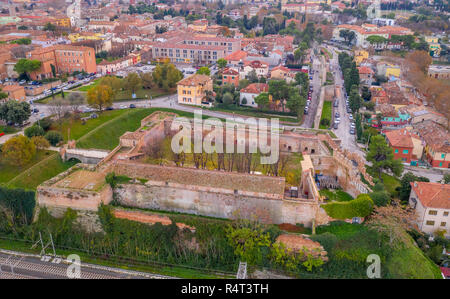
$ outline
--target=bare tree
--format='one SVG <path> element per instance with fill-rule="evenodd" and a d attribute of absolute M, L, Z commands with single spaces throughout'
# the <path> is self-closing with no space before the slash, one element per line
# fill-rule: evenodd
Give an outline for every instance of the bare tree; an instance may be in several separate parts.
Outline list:
<path fill-rule="evenodd" d="M 84 104 L 85 100 L 84 96 L 80 93 L 76 92 L 72 92 L 68 97 L 68 103 L 70 106 L 72 111 L 74 112 L 78 112 L 81 105 Z"/>
<path fill-rule="evenodd" d="M 52 100 L 49 108 L 50 112 L 56 119 L 60 126 L 62 125 L 62 121 L 64 117 L 70 110 L 70 106 L 69 106 L 67 101 L 62 99 L 54 99 L 56 100 Z"/>

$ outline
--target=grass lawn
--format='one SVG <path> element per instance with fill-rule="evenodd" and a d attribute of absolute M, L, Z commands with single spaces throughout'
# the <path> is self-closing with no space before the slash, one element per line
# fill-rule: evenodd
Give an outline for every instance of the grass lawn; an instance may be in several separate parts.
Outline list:
<path fill-rule="evenodd" d="M 126 112 L 119 115 L 114 118 L 106 125 L 97 129 L 90 134 L 88 134 L 81 138 L 77 144 L 77 147 L 82 148 L 93 148 L 111 150 L 117 146 L 119 142 L 119 137 L 128 131 L 132 132 L 136 130 L 140 127 L 140 121 L 157 109 L 139 109 L 121 110 Z"/>
<path fill-rule="evenodd" d="M 353 199 L 353 197 L 349 194 L 341 190 L 334 190 L 322 189 L 324 190 L 320 190 L 320 194 L 327 197 L 330 201 L 337 201 L 341 202 L 354 200 Z"/>
<path fill-rule="evenodd" d="M 38 185 L 51 178 L 68 169 L 77 163 L 74 161 L 63 162 L 60 157 L 58 153 L 55 153 L 43 160 L 38 164 L 34 165 L 23 172 L 13 180 L 8 183 L 8 187 L 22 188 L 27 189 L 35 190 Z"/>
<path fill-rule="evenodd" d="M 328 119 L 330 122 L 331 125 L 332 115 L 332 102 L 328 101 L 324 101 L 323 106 L 321 117 L 321 122 L 323 118 L 324 119 Z M 327 129 L 330 127 L 320 124 L 319 127 L 319 129 Z"/>
<path fill-rule="evenodd" d="M 17 176 L 22 172 L 28 169 L 37 163 L 43 160 L 55 152 L 50 151 L 46 151 L 42 150 L 44 151 L 37 151 L 36 156 L 28 163 L 22 166 L 11 165 L 7 163 L 6 162 L 4 158 L 0 154 L 0 183 L 6 183 L 8 182 Z"/>
<path fill-rule="evenodd" d="M 86 92 L 92 88 L 98 85 L 100 81 L 101 78 L 97 78 L 99 79 L 95 79 L 94 81 L 90 82 L 90 84 L 79 87 L 74 90 L 78 91 L 81 91 Z"/>
<path fill-rule="evenodd" d="M 234 113 L 237 118 L 240 114 L 241 115 L 259 118 L 278 118 L 280 122 L 288 122 L 298 124 L 299 122 L 296 116 L 288 116 L 278 115 L 274 112 L 273 114 L 269 113 L 265 113 L 260 111 L 253 111 L 250 109 L 240 108 L 242 109 L 229 109 L 221 107 L 215 107 L 213 108 L 204 108 L 204 109 L 213 111 L 217 111 L 224 112 L 232 114 Z"/>
<path fill-rule="evenodd" d="M 383 173 L 382 172 L 382 176 L 381 176 L 386 189 L 392 196 L 396 197 L 398 196 L 398 192 L 395 189 L 400 186 L 400 181 L 396 178 L 393 176 Z"/>
<path fill-rule="evenodd" d="M 77 120 L 73 121 L 71 120 L 67 120 L 63 122 L 60 129 L 55 123 L 52 128 L 52 129 L 61 131 L 64 137 L 64 141 L 68 141 L 68 130 L 70 127 L 70 139 L 77 140 L 100 125 L 121 115 L 127 112 L 127 109 L 122 109 L 120 110 L 116 110 L 104 111 L 99 114 L 98 118 L 94 119 L 89 119 L 83 126 L 81 120 Z"/>

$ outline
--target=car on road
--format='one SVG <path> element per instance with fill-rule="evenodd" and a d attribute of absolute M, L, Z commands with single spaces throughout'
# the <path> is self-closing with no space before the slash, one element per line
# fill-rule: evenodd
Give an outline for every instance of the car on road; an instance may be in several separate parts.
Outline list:
<path fill-rule="evenodd" d="M 338 124 L 340 123 L 340 118 L 335 118 L 335 123 L 339 123 Z"/>
<path fill-rule="evenodd" d="M 110 107 L 108 107 L 104 110 L 114 110 L 114 109 L 111 105 Z"/>
<path fill-rule="evenodd" d="M 338 107 L 339 103 L 338 99 L 337 101 L 336 99 L 333 104 L 334 107 Z"/>
<path fill-rule="evenodd" d="M 350 129 L 349 133 L 352 135 L 355 135 L 355 130 L 354 129 Z"/>
<path fill-rule="evenodd" d="M 35 108 L 31 111 L 34 113 L 38 113 L 39 111 L 39 109 Z"/>
<path fill-rule="evenodd" d="M 334 129 L 338 129 L 338 127 L 339 123 L 335 122 L 333 126 Z"/>
<path fill-rule="evenodd" d="M 353 115 L 351 114 L 349 114 L 349 120 L 353 120 Z"/>
<path fill-rule="evenodd" d="M 336 112 L 335 115 L 336 118 L 339 118 L 340 116 L 339 112 Z"/>
<path fill-rule="evenodd" d="M 125 109 L 128 107 L 125 105 L 120 105 L 120 109 Z"/>
<path fill-rule="evenodd" d="M 131 104 L 130 103 L 129 108 L 136 108 L 136 105 L 135 104 Z"/>

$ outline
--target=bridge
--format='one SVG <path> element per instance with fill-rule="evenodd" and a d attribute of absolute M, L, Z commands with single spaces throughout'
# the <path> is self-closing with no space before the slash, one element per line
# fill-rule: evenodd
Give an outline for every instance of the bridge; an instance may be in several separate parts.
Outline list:
<path fill-rule="evenodd" d="M 109 154 L 109 151 L 97 150 L 84 149 L 80 149 L 72 148 L 73 149 L 62 148 L 60 152 L 63 161 L 67 161 L 71 159 L 76 159 L 86 164 L 97 164 Z"/>

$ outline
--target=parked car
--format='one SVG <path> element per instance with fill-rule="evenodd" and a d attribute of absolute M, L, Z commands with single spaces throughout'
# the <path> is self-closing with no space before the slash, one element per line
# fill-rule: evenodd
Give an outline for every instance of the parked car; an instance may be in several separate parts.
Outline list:
<path fill-rule="evenodd" d="M 129 108 L 136 108 L 136 105 L 135 104 L 131 104 L 130 103 Z"/>
<path fill-rule="evenodd" d="M 353 115 L 351 114 L 349 114 L 349 120 L 353 120 Z"/>
<path fill-rule="evenodd" d="M 338 129 L 338 127 L 339 123 L 335 122 L 333 126 L 334 129 Z"/>
<path fill-rule="evenodd" d="M 110 107 L 108 107 L 104 110 L 114 110 L 114 109 L 111 105 Z"/>
<path fill-rule="evenodd" d="M 350 131 L 349 131 L 351 135 L 355 135 L 355 130 L 354 129 L 350 129 Z"/>

